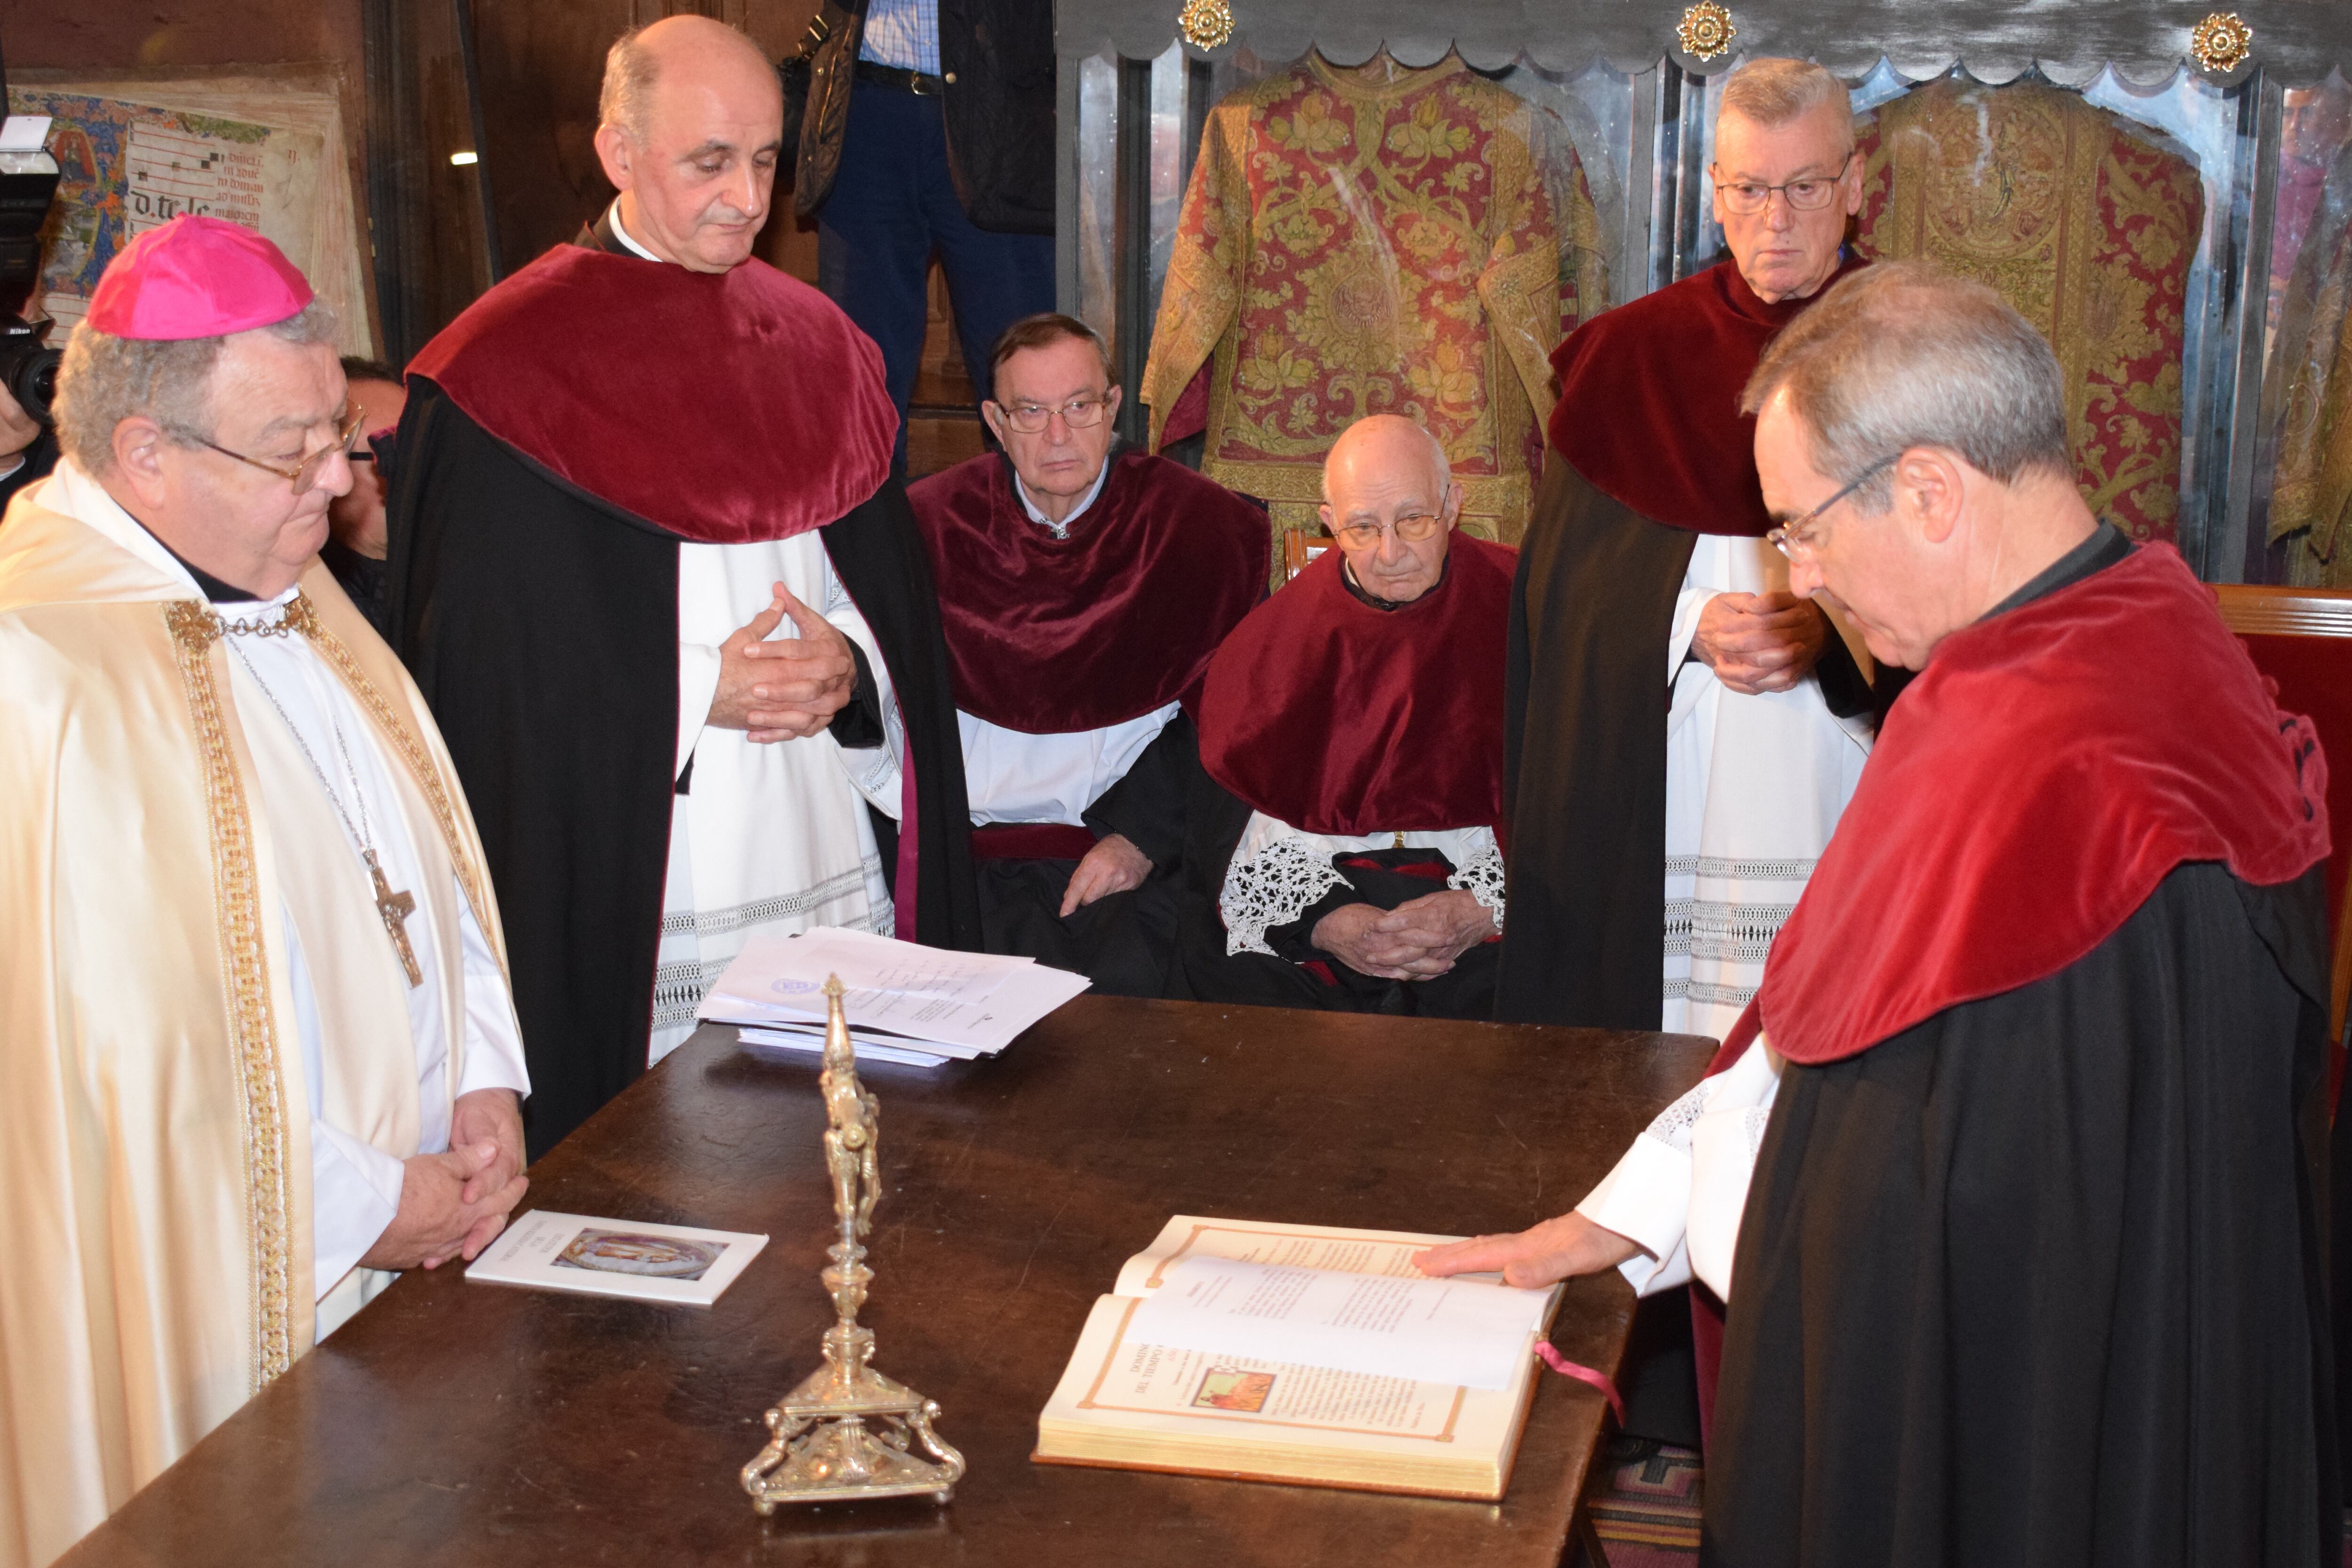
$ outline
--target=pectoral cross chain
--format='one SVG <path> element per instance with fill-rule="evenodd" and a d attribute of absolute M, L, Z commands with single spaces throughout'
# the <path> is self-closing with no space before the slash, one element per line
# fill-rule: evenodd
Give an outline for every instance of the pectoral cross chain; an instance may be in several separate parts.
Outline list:
<path fill-rule="evenodd" d="M 423 974 L 404 924 L 416 908 L 414 894 L 392 889 L 373 849 L 362 852 L 373 882 L 375 906 L 396 949 L 411 989 L 422 985 Z"/>

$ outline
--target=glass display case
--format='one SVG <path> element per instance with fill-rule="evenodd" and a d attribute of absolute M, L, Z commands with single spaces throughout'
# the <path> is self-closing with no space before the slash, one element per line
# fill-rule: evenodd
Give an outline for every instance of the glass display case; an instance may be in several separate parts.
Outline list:
<path fill-rule="evenodd" d="M 2172 541 L 2208 580 L 2352 584 L 2352 90 L 2329 57 L 2340 44 L 2294 10 L 2250 13 L 2256 45 L 2244 60 L 2192 60 L 2187 10 L 2084 4 L 2032 35 L 2011 6 L 1945 6 L 1942 34 L 1922 6 L 1872 10 L 1885 44 L 1862 64 L 1868 29 L 1850 29 L 1832 49 L 1809 35 L 1838 8 L 1733 6 L 1737 48 L 1820 58 L 1852 87 L 1869 189 L 1852 242 L 1873 256 L 1923 256 L 1994 282 L 2053 339 L 2067 372 L 2080 478 L 2100 510 L 2138 537 Z M 1214 105 L 1320 53 L 1344 68 L 1397 53 L 1423 67 L 1457 54 L 1483 78 L 1524 100 L 1550 142 L 1556 206 L 1566 220 L 1570 169 L 1590 204 L 1589 231 L 1561 242 L 1563 297 L 1575 299 L 1572 253 L 1589 251 L 1584 293 L 1617 304 L 1713 264 L 1723 254 L 1709 179 L 1720 81 L 1743 51 L 1699 60 L 1671 45 L 1650 58 L 1625 46 L 1625 7 L 1589 19 L 1590 47 L 1509 46 L 1510 18 L 1467 6 L 1448 39 L 1334 37 L 1332 22 L 1257 8 L 1233 43 L 1205 53 L 1173 37 L 1174 5 L 1064 0 L 1062 302 L 1107 333 L 1126 385 L 1140 386 L 1202 136 Z M 1662 7 L 1641 36 L 1672 37 L 1679 7 Z M 1146 438 L 1150 413 L 1130 395 L 1126 435 Z M 1351 16 L 1357 36 L 1380 23 Z"/>

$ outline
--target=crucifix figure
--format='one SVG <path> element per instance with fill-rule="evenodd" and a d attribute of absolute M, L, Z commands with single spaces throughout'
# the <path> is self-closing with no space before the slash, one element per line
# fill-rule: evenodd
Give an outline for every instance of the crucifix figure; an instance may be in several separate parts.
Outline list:
<path fill-rule="evenodd" d="M 422 985 L 423 975 L 404 926 L 405 920 L 416 910 L 414 894 L 392 889 L 373 848 L 362 852 L 373 883 L 375 906 L 397 951 L 411 989 Z"/>

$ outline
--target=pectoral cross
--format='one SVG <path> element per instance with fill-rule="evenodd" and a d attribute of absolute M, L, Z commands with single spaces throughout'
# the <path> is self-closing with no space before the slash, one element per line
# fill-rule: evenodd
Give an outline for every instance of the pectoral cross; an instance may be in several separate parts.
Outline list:
<path fill-rule="evenodd" d="M 363 855 L 373 882 L 375 906 L 396 949 L 411 988 L 422 986 L 423 975 L 404 923 L 416 908 L 414 894 L 392 889 L 373 849 Z"/>

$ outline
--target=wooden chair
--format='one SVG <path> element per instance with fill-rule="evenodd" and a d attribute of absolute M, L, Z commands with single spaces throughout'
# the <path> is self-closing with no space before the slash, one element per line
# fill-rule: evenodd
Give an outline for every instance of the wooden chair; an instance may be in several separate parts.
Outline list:
<path fill-rule="evenodd" d="M 1318 531 L 1311 534 L 1304 529 L 1287 528 L 1282 531 L 1285 582 L 1296 578 L 1312 561 L 1334 542 L 1328 536 Z"/>
<path fill-rule="evenodd" d="M 2333 843 L 2326 873 L 2331 948 L 2331 1040 L 2343 1042 L 2348 999 L 2352 994 L 2352 880 L 2347 873 L 2352 867 L 2352 592 L 2219 584 L 2214 588 L 2222 619 L 2247 645 L 2260 671 L 2276 681 L 2282 708 L 2310 717 L 2330 765 L 2327 805 Z M 2343 1072 L 2340 1049 L 2336 1072 Z"/>

